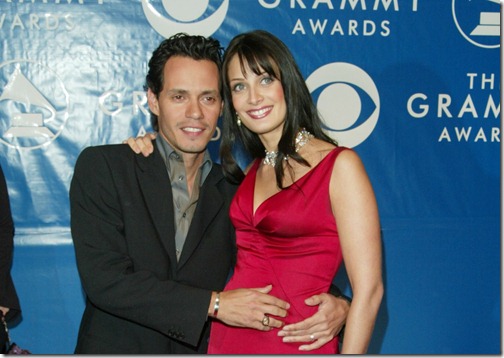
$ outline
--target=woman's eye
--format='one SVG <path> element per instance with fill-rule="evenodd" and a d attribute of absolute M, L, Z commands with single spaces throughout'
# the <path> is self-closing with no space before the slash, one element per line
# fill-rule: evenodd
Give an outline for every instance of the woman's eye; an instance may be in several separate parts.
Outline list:
<path fill-rule="evenodd" d="M 264 77 L 261 81 L 262 84 L 266 84 L 266 85 L 271 83 L 275 80 L 271 77 Z"/>
<path fill-rule="evenodd" d="M 238 92 L 243 90 L 244 88 L 243 84 L 237 84 L 233 86 L 233 91 Z"/>

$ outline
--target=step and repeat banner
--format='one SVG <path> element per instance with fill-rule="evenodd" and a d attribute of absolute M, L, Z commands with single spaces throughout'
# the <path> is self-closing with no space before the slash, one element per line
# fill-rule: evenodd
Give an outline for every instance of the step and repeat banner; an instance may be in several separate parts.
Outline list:
<path fill-rule="evenodd" d="M 501 234 L 500 230 L 501 168 L 501 5 L 498 0 L 0 0 L 0 163 L 6 176 L 16 230 L 13 273 L 24 314 L 11 330 L 13 340 L 37 354 L 72 354 L 84 303 L 71 240 L 68 192 L 77 156 L 87 146 L 121 142 L 126 138 L 152 131 L 143 85 L 151 53 L 163 39 L 179 31 L 214 37 L 225 47 L 235 34 L 254 29 L 266 29 L 281 38 L 293 52 L 326 125 L 327 132 L 342 145 L 353 147 L 363 159 L 377 195 L 381 218 L 386 290 L 369 353 L 398 354 L 497 354 L 501 352 Z M 218 161 L 219 130 L 209 148 L 214 159 Z M 344 270 L 334 281 L 350 294 Z"/>

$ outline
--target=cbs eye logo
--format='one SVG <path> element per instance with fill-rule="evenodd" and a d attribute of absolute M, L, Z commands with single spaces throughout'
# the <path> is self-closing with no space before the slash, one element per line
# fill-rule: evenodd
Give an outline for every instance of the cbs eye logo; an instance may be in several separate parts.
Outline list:
<path fill-rule="evenodd" d="M 314 99 L 318 109 L 325 122 L 324 128 L 328 134 L 342 146 L 354 147 L 365 141 L 373 131 L 377 123 L 380 110 L 380 100 L 378 91 L 373 81 L 368 74 L 358 67 L 348 63 L 330 63 L 319 68 L 308 77 L 306 83 Z"/>
<path fill-rule="evenodd" d="M 209 0 L 162 0 L 162 5 L 167 16 L 161 14 L 151 2 L 151 0 L 141 0 L 143 11 L 150 25 L 163 37 L 167 38 L 179 32 L 184 32 L 191 35 L 201 35 L 206 37 L 211 35 L 216 32 L 223 22 L 226 16 L 229 5 L 229 0 L 223 0 L 221 4 L 213 13 L 209 13 Z"/>

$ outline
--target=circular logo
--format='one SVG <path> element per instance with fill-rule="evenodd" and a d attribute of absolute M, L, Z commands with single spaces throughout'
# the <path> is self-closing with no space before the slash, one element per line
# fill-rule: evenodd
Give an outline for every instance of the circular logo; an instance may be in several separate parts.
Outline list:
<path fill-rule="evenodd" d="M 55 72 L 48 67 L 37 62 L 29 60 L 12 60 L 0 64 L 0 142 L 8 146 L 21 149 L 36 149 L 47 145 L 56 139 L 61 133 L 68 119 L 69 97 L 64 85 Z"/>
<path fill-rule="evenodd" d="M 229 5 L 229 0 L 224 0 L 218 9 L 208 15 L 209 0 L 162 0 L 164 10 L 169 17 L 164 16 L 151 4 L 149 0 L 141 0 L 143 11 L 150 25 L 162 36 L 167 38 L 177 33 L 182 32 L 192 35 L 196 35 L 209 36 L 216 32 L 223 22 L 226 16 Z"/>
<path fill-rule="evenodd" d="M 347 63 L 330 63 L 319 68 L 308 77 L 306 83 L 315 100 L 318 109 L 324 120 L 326 132 L 342 146 L 354 147 L 365 141 L 373 131 L 377 123 L 380 110 L 380 100 L 377 88 L 369 75 L 357 66 Z"/>
<path fill-rule="evenodd" d="M 476 46 L 484 48 L 500 48 L 500 0 L 452 0 L 452 13 L 455 24 L 458 30 L 465 39 Z"/>

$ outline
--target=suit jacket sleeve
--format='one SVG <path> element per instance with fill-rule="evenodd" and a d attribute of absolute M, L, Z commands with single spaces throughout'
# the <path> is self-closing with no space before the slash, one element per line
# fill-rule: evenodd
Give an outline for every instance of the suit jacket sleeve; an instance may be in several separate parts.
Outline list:
<path fill-rule="evenodd" d="M 90 302 L 100 309 L 113 315 L 152 329 L 192 345 L 197 345 L 207 318 L 207 313 L 212 290 L 182 284 L 171 279 L 169 258 L 151 229 L 152 224 L 140 215 L 135 218 L 135 205 L 142 206 L 141 198 L 134 195 L 136 185 L 133 170 L 134 155 L 132 151 L 124 148 L 116 153 L 123 153 L 112 159 L 104 154 L 98 147 L 91 147 L 84 150 L 77 160 L 70 190 L 71 216 L 71 228 L 76 254 L 78 268 L 82 284 Z M 124 161 L 125 173 L 122 173 L 114 163 Z M 146 236 L 140 240 L 130 240 L 134 236 L 141 236 L 143 229 Z M 184 332 L 183 334 L 174 336 L 173 332 Z"/>
<path fill-rule="evenodd" d="M 20 307 L 18 298 L 11 275 L 11 268 L 13 256 L 13 247 L 14 225 L 11 213 L 8 191 L 4 175 L 1 166 L 0 169 L 0 306 L 6 307 L 10 309 L 5 319 L 10 320 L 20 312 Z"/>

